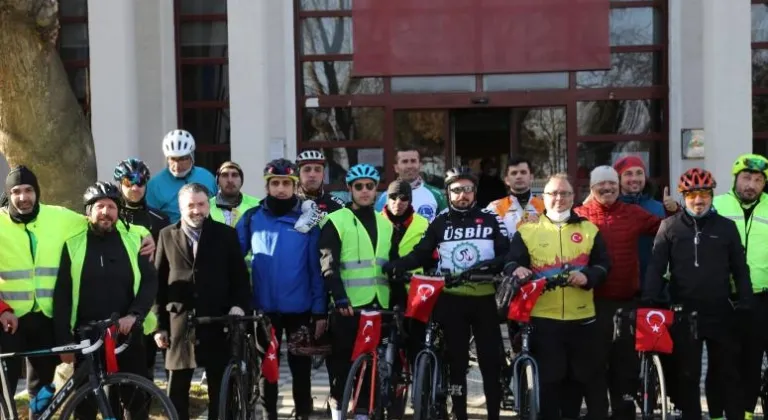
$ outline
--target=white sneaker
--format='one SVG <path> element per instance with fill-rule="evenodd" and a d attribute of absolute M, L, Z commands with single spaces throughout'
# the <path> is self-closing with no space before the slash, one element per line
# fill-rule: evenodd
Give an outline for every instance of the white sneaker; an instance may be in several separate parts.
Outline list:
<path fill-rule="evenodd" d="M 319 224 L 323 220 L 324 216 L 323 212 L 321 212 L 314 201 L 310 200 L 305 200 L 302 204 L 301 208 L 302 210 L 302 214 L 297 221 L 294 226 L 296 230 L 302 233 L 306 233 Z"/>
<path fill-rule="evenodd" d="M 340 420 L 341 416 L 341 410 L 336 409 L 332 409 L 334 410 L 331 410 L 331 414 L 332 420 Z"/>
<path fill-rule="evenodd" d="M 369 418 L 369 416 L 368 415 L 360 414 L 356 414 L 355 416 L 355 420 L 368 420 Z"/>

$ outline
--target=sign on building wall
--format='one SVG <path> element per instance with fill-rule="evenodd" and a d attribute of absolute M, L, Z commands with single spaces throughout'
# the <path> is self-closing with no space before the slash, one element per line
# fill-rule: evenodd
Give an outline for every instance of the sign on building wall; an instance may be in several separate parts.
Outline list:
<path fill-rule="evenodd" d="M 522 73 L 609 69 L 611 65 L 609 40 L 610 32 L 609 25 L 610 7 L 609 0 L 452 0 L 430 1 L 398 0 L 355 0 L 352 7 L 353 45 L 353 75 L 358 76 L 410 76 L 459 74 Z"/>
<path fill-rule="evenodd" d="M 702 129 L 682 129 L 682 155 L 683 159 L 705 159 L 704 129 Z"/>

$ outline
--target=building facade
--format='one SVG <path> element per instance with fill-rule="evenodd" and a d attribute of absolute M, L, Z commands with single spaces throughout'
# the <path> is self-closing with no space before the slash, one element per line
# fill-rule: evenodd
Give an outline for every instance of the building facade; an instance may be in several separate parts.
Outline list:
<path fill-rule="evenodd" d="M 60 51 L 75 92 L 90 116 L 100 179 L 109 179 L 118 160 L 139 156 L 156 171 L 165 165 L 159 142 L 167 131 L 179 127 L 189 130 L 197 140 L 196 162 L 212 170 L 229 158 L 241 164 L 246 175 L 244 191 L 263 195 L 262 168 L 272 157 L 292 157 L 304 148 L 321 148 L 331 160 L 328 181 L 340 189 L 345 169 L 359 161 L 376 165 L 392 180 L 395 149 L 414 146 L 421 151 L 426 179 L 438 183 L 446 167 L 458 164 L 503 166 L 509 154 L 531 157 L 539 178 L 555 172 L 568 172 L 584 192 L 589 170 L 630 152 L 644 158 L 654 181 L 666 186 L 689 167 L 702 166 L 714 172 L 721 192 L 730 187 L 730 168 L 737 155 L 750 152 L 765 153 L 768 145 L 768 0 L 609 0 L 610 70 L 513 73 L 354 77 L 352 64 L 355 53 L 353 0 L 60 0 L 62 25 Z"/>

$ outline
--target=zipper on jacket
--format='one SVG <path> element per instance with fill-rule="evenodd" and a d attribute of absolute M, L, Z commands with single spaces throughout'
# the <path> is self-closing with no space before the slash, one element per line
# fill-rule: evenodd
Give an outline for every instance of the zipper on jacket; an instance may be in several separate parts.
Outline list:
<path fill-rule="evenodd" d="M 698 248 L 700 241 L 700 236 L 701 232 L 698 227 L 698 225 L 695 218 L 693 218 L 694 226 L 695 230 L 694 245 L 694 251 L 695 259 L 694 263 L 695 267 L 699 268 L 698 255 Z"/>
<path fill-rule="evenodd" d="M 25 231 L 27 235 L 30 253 L 30 254 L 32 258 L 33 265 L 33 267 L 36 261 L 36 258 L 34 246 L 33 239 L 32 237 L 33 233 L 29 231 L 26 224 L 24 226 Z"/>
<path fill-rule="evenodd" d="M 561 270 L 562 268 L 563 255 L 562 230 L 567 225 L 561 225 L 563 226 L 558 226 L 559 238 L 560 252 Z M 561 319 L 565 320 L 565 289 L 560 288 L 560 291 L 562 300 L 561 307 Z"/>

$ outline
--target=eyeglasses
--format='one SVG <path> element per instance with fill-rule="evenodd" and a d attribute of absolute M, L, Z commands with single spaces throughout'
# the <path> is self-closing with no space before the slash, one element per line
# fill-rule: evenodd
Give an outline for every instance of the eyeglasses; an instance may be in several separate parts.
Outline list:
<path fill-rule="evenodd" d="M 547 196 L 554 197 L 559 197 L 566 198 L 571 197 L 574 193 L 570 191 L 555 191 L 551 192 L 544 192 L 543 194 Z"/>
<path fill-rule="evenodd" d="M 148 179 L 140 174 L 134 173 L 121 178 L 121 183 L 124 187 L 129 188 L 134 185 L 136 185 L 140 187 L 145 185 L 148 181 Z"/>
<path fill-rule="evenodd" d="M 768 164 L 765 160 L 753 158 L 743 158 L 743 163 L 749 171 L 750 170 L 760 172 L 764 172 L 768 168 Z"/>
<path fill-rule="evenodd" d="M 372 182 L 367 182 L 363 183 L 357 183 L 353 185 L 353 187 L 355 191 L 362 191 L 365 187 L 365 189 L 370 191 L 375 189 L 376 185 Z"/>
<path fill-rule="evenodd" d="M 396 201 L 398 200 L 402 202 L 409 202 L 410 200 L 410 198 L 409 197 L 405 195 L 400 194 L 398 195 L 392 195 L 388 196 L 388 199 L 392 201 Z"/>
<path fill-rule="evenodd" d="M 712 190 L 708 189 L 701 189 L 697 190 L 693 190 L 682 193 L 684 197 L 689 198 L 695 199 L 696 198 L 702 197 L 704 198 L 711 197 L 713 194 Z"/>
<path fill-rule="evenodd" d="M 476 189 L 474 185 L 466 185 L 464 186 L 460 186 L 454 187 L 449 189 L 450 192 L 454 194 L 469 193 L 475 192 L 475 188 Z"/>

